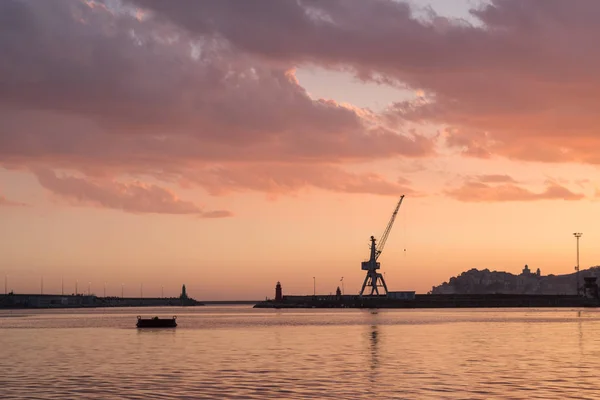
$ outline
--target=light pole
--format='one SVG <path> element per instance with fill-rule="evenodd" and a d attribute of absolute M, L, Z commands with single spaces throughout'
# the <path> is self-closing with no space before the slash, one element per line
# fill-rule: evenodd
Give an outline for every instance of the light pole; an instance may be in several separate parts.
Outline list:
<path fill-rule="evenodd" d="M 4 283 L 5 295 L 7 295 L 7 288 L 8 276 L 9 275 L 5 274 L 5 281 Z"/>
<path fill-rule="evenodd" d="M 124 298 L 124 288 L 123 290 L 124 285 L 122 282 L 121 287 L 121 298 Z"/>
<path fill-rule="evenodd" d="M 43 295 L 43 275 L 41 278 L 41 295 Z"/>
<path fill-rule="evenodd" d="M 161 285 L 161 297 L 164 298 L 164 285 Z"/>
<path fill-rule="evenodd" d="M 91 294 L 91 282 L 88 282 L 88 296 L 92 295 Z"/>
<path fill-rule="evenodd" d="M 64 278 L 65 277 L 61 276 L 61 295 L 64 295 Z"/>
<path fill-rule="evenodd" d="M 572 234 L 576 237 L 577 249 L 577 263 L 575 268 L 576 274 L 576 288 L 578 296 L 580 294 L 579 273 L 580 268 L 579 257 L 579 240 L 582 235 L 582 233 L 577 232 Z"/>
<path fill-rule="evenodd" d="M 105 299 L 106 295 L 106 282 L 104 282 L 103 291 L 103 296 Z"/>
<path fill-rule="evenodd" d="M 344 288 L 343 277 L 341 277 L 341 280 L 340 280 L 342 284 L 342 295 L 344 295 Z"/>
<path fill-rule="evenodd" d="M 316 279 L 317 278 L 313 277 L 313 296 L 316 296 Z"/>
<path fill-rule="evenodd" d="M 78 293 L 78 280 L 76 280 L 75 290 L 75 294 L 77 297 Z"/>
<path fill-rule="evenodd" d="M 143 298 L 143 283 L 141 283 L 140 286 L 140 298 Z"/>

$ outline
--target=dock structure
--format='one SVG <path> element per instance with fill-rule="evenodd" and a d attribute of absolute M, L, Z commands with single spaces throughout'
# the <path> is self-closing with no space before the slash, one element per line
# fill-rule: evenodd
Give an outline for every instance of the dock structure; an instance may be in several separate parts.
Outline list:
<path fill-rule="evenodd" d="M 255 304 L 254 308 L 388 308 L 405 308 L 409 309 L 426 308 L 511 308 L 534 307 L 538 308 L 553 307 L 600 307 L 600 300 L 592 295 L 584 297 L 577 295 L 539 295 L 507 294 L 472 294 L 468 295 L 448 294 L 437 295 L 431 294 L 414 294 L 414 292 L 404 292 L 408 295 L 404 298 L 392 298 L 388 296 L 362 296 L 352 295 L 336 296 L 332 295 L 302 296 L 283 296 L 282 301 L 268 300 Z M 597 286 L 589 293 L 597 293 Z"/>
<path fill-rule="evenodd" d="M 433 294 L 417 294 L 413 291 L 389 292 L 385 295 L 374 296 L 342 295 L 338 287 L 335 295 L 284 295 L 279 281 L 276 287 L 276 296 L 274 300 L 266 300 L 255 304 L 254 308 L 494 308 L 545 307 L 600 307 L 600 291 L 596 276 L 584 277 L 584 296 L 577 294 L 564 295 L 554 294 Z"/>

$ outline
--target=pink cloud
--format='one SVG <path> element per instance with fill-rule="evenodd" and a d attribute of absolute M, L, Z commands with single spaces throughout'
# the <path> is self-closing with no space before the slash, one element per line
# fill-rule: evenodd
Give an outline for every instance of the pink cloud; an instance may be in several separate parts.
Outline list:
<path fill-rule="evenodd" d="M 579 193 L 574 193 L 565 187 L 553 182 L 547 183 L 546 188 L 541 192 L 535 192 L 522 187 L 512 178 L 506 175 L 481 175 L 467 178 L 461 186 L 446 190 L 444 193 L 448 196 L 460 201 L 467 202 L 499 202 L 522 201 L 549 200 L 582 200 L 586 195 Z"/>
<path fill-rule="evenodd" d="M 327 67 L 354 70 L 358 78 L 406 87 L 424 92 L 424 98 L 396 104 L 387 112 L 392 119 L 429 123 L 444 124 L 450 128 L 446 145 L 458 149 L 468 156 L 485 157 L 496 154 L 515 159 L 536 161 L 600 163 L 600 139 L 597 128 L 600 124 L 597 104 L 600 97 L 599 58 L 596 39 L 600 32 L 595 16 L 600 13 L 600 2 L 593 0 L 578 0 L 577 6 L 562 0 L 547 0 L 542 2 L 515 0 L 492 0 L 470 11 L 477 25 L 441 17 L 430 10 L 429 20 L 417 18 L 407 3 L 391 0 L 301 1 L 297 2 L 263 1 L 250 7 L 234 0 L 215 2 L 164 2 L 160 0 L 129 0 L 134 4 L 151 10 L 157 20 L 172 21 L 198 37 L 221 38 L 240 51 L 259 57 L 272 63 L 316 64 Z"/>
<path fill-rule="evenodd" d="M 428 20 L 416 17 L 408 4 L 392 0 L 302 1 L 260 1 L 250 6 L 238 1 L 199 2 L 129 1 L 92 8 L 83 2 L 43 3 L 26 0 L 0 3 L 0 14 L 6 16 L 5 30 L 11 34 L 0 36 L 0 50 L 6 61 L 0 64 L 0 161 L 4 167 L 66 169 L 86 176 L 86 182 L 118 182 L 121 176 L 150 176 L 169 182 L 197 185 L 214 194 L 250 190 L 285 194 L 311 188 L 353 193 L 393 194 L 397 191 L 410 192 L 410 184 L 394 182 L 376 174 L 351 173 L 354 163 L 398 157 L 412 159 L 434 156 L 437 141 L 468 156 L 486 158 L 496 155 L 530 161 L 600 163 L 599 115 L 596 111 L 600 95 L 599 58 L 594 39 L 600 31 L 592 16 L 600 10 L 598 1 L 581 0 L 576 8 L 560 0 L 547 0 L 544 5 L 516 0 L 495 0 L 471 11 L 479 25 L 443 18 L 431 12 Z M 379 115 L 324 99 L 312 99 L 295 78 L 293 70 L 302 63 L 352 71 L 361 79 L 409 88 L 420 93 L 414 101 L 398 102 Z M 518 183 L 490 177 L 473 182 L 498 193 L 500 198 L 525 198 Z M 402 129 L 405 122 L 444 124 L 445 133 L 439 139 Z M 546 192 L 529 194 L 560 198 L 559 186 L 551 183 Z M 136 13 L 123 12 L 131 4 L 144 9 Z"/>
<path fill-rule="evenodd" d="M 172 191 L 155 185 L 151 185 L 138 182 L 124 183 L 113 181 L 93 181 L 71 176 L 58 177 L 53 171 L 45 169 L 37 169 L 35 173 L 41 185 L 54 194 L 75 204 L 122 210 L 126 212 L 137 213 L 182 214 L 192 214 L 204 218 L 216 218 L 227 217 L 232 215 L 229 211 L 221 210 L 207 211 L 192 202 L 179 199 Z"/>
<path fill-rule="evenodd" d="M 272 63 L 237 50 L 223 40 L 207 37 L 200 40 L 172 24 L 127 14 L 122 7 L 90 6 L 93 2 L 62 2 L 50 4 L 24 0 L 17 2 L 0 2 L 0 12 L 10 23 L 4 28 L 11 33 L 0 37 L 0 50 L 6 61 L 0 64 L 0 165 L 13 168 L 44 168 L 73 170 L 90 177 L 132 175 L 149 175 L 175 182 L 184 181 L 201 183 L 207 179 L 194 179 L 194 170 L 238 169 L 240 163 L 269 174 L 284 187 L 296 187 L 293 165 L 336 166 L 343 175 L 343 166 L 364 161 L 398 157 L 416 158 L 434 155 L 434 139 L 415 132 L 401 132 L 390 127 L 384 118 L 330 100 L 312 99 L 293 76 L 293 62 Z M 394 186 L 380 177 L 359 177 L 357 183 L 344 185 L 312 173 L 305 176 L 305 185 L 336 191 L 362 192 L 366 188 L 380 194 L 384 185 Z M 253 179 L 239 179 L 235 186 L 262 190 L 268 185 L 250 183 Z M 281 165 L 280 169 L 262 167 L 265 163 Z M 280 170 L 290 171 L 289 177 L 281 176 Z"/>
<path fill-rule="evenodd" d="M 332 165 L 290 164 L 281 163 L 279 164 L 259 164 L 245 165 L 241 164 L 218 167 L 213 167 L 203 170 L 186 174 L 189 178 L 202 186 L 210 193 L 214 195 L 220 195 L 230 192 L 251 190 L 275 194 L 281 194 L 294 193 L 314 187 L 319 189 L 350 193 L 367 193 L 383 195 L 415 194 L 407 179 L 399 179 L 394 183 L 375 173 L 351 173 Z"/>

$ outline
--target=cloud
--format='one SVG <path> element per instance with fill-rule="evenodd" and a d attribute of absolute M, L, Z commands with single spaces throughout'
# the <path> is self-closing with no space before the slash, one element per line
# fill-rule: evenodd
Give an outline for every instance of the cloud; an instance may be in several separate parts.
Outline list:
<path fill-rule="evenodd" d="M 6 198 L 5 196 L 1 195 L 0 196 L 0 207 L 5 206 L 13 206 L 17 207 L 28 206 L 28 204 L 20 202 L 13 201 Z"/>
<path fill-rule="evenodd" d="M 410 182 L 402 178 L 393 183 L 380 175 L 373 173 L 352 173 L 331 165 L 321 165 L 301 164 L 297 165 L 283 164 L 254 164 L 252 165 L 234 165 L 219 167 L 214 167 L 191 174 L 185 174 L 191 179 L 205 188 L 210 194 L 221 195 L 230 192 L 235 192 L 251 190 L 273 194 L 281 194 L 294 193 L 314 187 L 320 189 L 349 193 L 366 193 L 384 195 L 415 194 L 414 190 L 410 188 Z"/>
<path fill-rule="evenodd" d="M 35 173 L 41 185 L 54 194 L 68 200 L 74 204 L 116 209 L 132 213 L 183 214 L 193 214 L 203 218 L 216 218 L 227 217 L 232 215 L 229 211 L 221 210 L 207 211 L 191 202 L 179 199 L 172 191 L 155 185 L 151 185 L 138 182 L 124 183 L 113 181 L 93 181 L 71 176 L 58 177 L 53 171 L 45 169 L 37 169 Z"/>
<path fill-rule="evenodd" d="M 467 178 L 462 186 L 446 190 L 444 193 L 448 196 L 457 200 L 465 202 L 499 202 L 522 201 L 547 200 L 567 200 L 571 201 L 584 199 L 585 194 L 575 193 L 565 187 L 553 182 L 548 182 L 544 191 L 540 192 L 534 192 L 519 186 L 517 182 L 511 177 L 504 175 L 482 175 Z"/>
<path fill-rule="evenodd" d="M 112 194 L 119 184 L 150 187 L 141 183 L 123 184 L 125 176 L 150 177 L 172 184 L 198 185 L 214 195 L 248 190 L 280 194 L 315 188 L 339 192 L 384 194 L 411 193 L 410 182 L 395 182 L 375 173 L 352 173 L 354 164 L 389 158 L 416 160 L 435 155 L 436 142 L 470 157 L 489 158 L 497 155 L 529 161 L 600 163 L 600 117 L 596 110 L 600 96 L 599 57 L 595 40 L 600 32 L 595 16 L 600 12 L 599 1 L 581 0 L 575 7 L 561 0 L 546 0 L 543 5 L 517 0 L 491 0 L 470 11 L 476 24 L 444 18 L 429 10 L 428 18 L 418 17 L 407 3 L 393 0 L 296 1 L 258 0 L 251 5 L 235 0 L 208 2 L 168 2 L 156 0 L 38 2 L 30 0 L 0 2 L 0 134 L 0 165 L 9 168 L 66 170 L 83 182 L 97 185 Z M 381 115 L 330 100 L 311 98 L 294 77 L 295 67 L 310 64 L 354 73 L 358 78 L 413 90 L 415 99 L 395 103 Z M 532 192 L 501 176 L 479 177 L 459 188 L 474 198 L 572 198 L 579 195 L 554 182 L 544 192 Z M 407 122 L 444 126 L 439 138 L 403 130 Z"/>
<path fill-rule="evenodd" d="M 104 174 L 113 178 L 133 174 L 202 183 L 191 171 L 220 169 L 237 170 L 242 162 L 249 168 L 275 174 L 271 178 L 285 186 L 298 186 L 295 175 L 283 176 L 277 171 L 294 171 L 294 166 L 320 165 L 326 168 L 334 164 L 343 174 L 343 166 L 366 161 L 398 157 L 418 158 L 434 155 L 434 139 L 414 132 L 403 133 L 388 125 L 385 120 L 356 108 L 325 99 L 312 99 L 295 79 L 293 62 L 272 63 L 243 52 L 218 37 L 192 35 L 172 23 L 144 17 L 116 1 L 57 1 L 51 3 L 22 0 L 0 2 L 0 53 L 4 55 L 0 70 L 0 165 L 16 168 L 44 168 L 70 170 L 94 179 Z M 317 174 L 307 174 L 305 185 L 331 190 L 361 191 L 369 187 L 379 194 L 385 182 L 376 184 L 372 180 L 343 186 L 332 180 L 325 180 Z M 281 169 L 263 168 L 263 163 L 281 164 Z M 251 184 L 246 187 L 258 190 L 274 186 Z"/>
<path fill-rule="evenodd" d="M 511 177 L 507 175 L 493 174 L 485 174 L 483 175 L 477 175 L 477 176 L 473 178 L 482 183 L 516 183 L 516 181 Z"/>
<path fill-rule="evenodd" d="M 469 11 L 476 23 L 445 18 L 435 14 L 430 8 L 428 18 L 418 17 L 407 3 L 393 0 L 293 1 L 263 0 L 248 4 L 234 0 L 211 2 L 165 2 L 161 0 L 128 0 L 132 4 L 148 9 L 156 20 L 169 21 L 184 28 L 192 35 L 203 38 L 221 38 L 241 52 L 261 58 L 273 64 L 314 64 L 335 69 L 351 70 L 361 79 L 405 87 L 422 94 L 412 101 L 398 102 L 387 111 L 389 115 L 401 121 L 443 124 L 449 128 L 445 143 L 469 156 L 484 157 L 499 155 L 513 159 L 548 162 L 600 163 L 600 115 L 596 112 L 600 91 L 600 59 L 595 38 L 600 34 L 596 16 L 600 14 L 600 2 L 593 0 L 579 0 L 576 7 L 563 0 L 547 0 L 542 2 L 515 0 L 490 0 Z"/>

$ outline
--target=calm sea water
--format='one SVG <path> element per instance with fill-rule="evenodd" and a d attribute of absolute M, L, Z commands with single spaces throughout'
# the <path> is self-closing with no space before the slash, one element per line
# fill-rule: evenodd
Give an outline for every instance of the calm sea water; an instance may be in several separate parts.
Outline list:
<path fill-rule="evenodd" d="M 600 311 L 586 310 L 511 309 L 495 310 L 256 310 L 246 306 L 207 306 L 192 308 L 0 311 L 0 399 L 72 399 L 79 398 L 116 399 L 359 399 L 366 398 L 431 399 L 600 399 Z M 135 325 L 137 314 L 148 316 L 178 316 L 178 328 L 170 330 L 136 330 Z"/>

